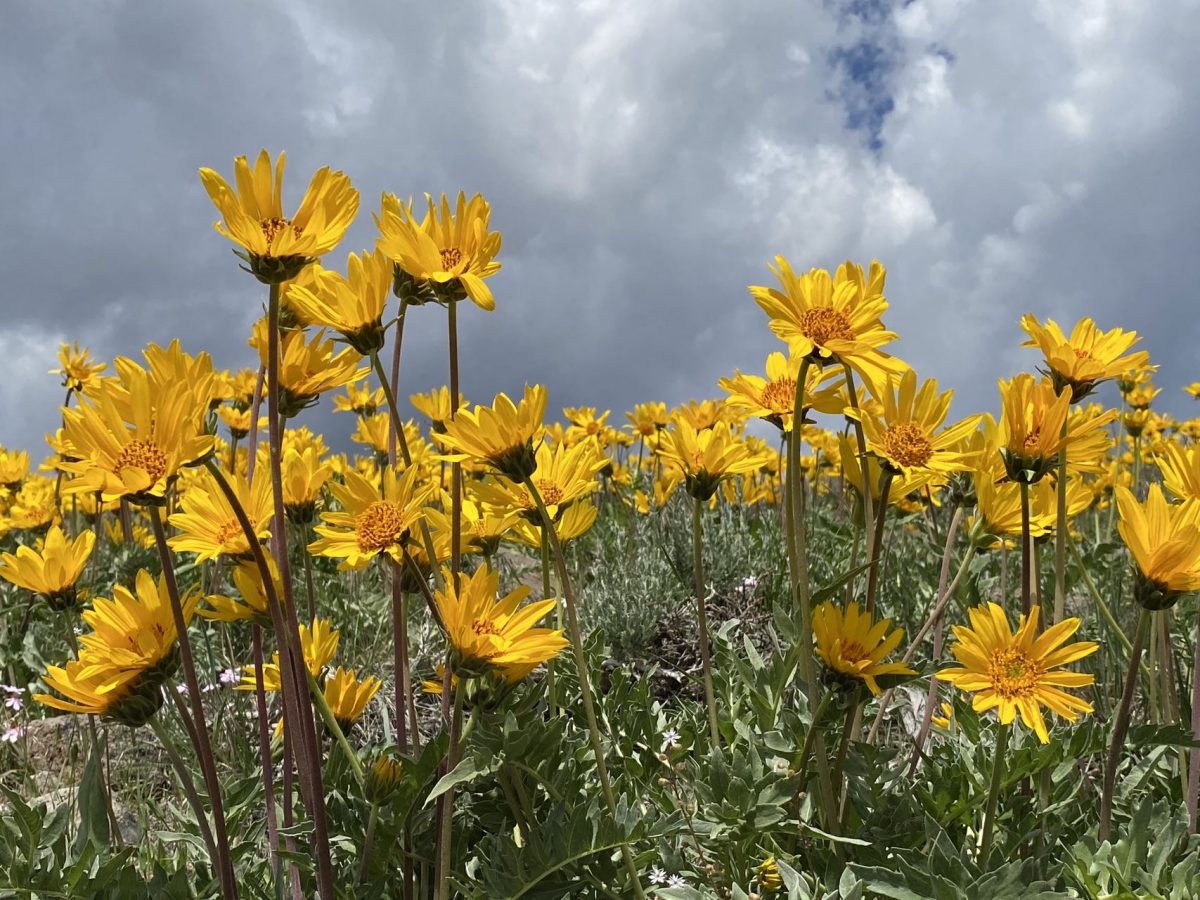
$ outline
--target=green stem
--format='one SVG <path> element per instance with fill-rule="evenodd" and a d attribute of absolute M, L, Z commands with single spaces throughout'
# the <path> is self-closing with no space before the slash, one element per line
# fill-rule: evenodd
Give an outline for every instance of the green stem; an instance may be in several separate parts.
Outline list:
<path fill-rule="evenodd" d="M 879 505 L 874 516 L 874 534 L 871 544 L 870 566 L 867 573 L 867 585 L 865 603 L 865 611 L 870 615 L 874 610 L 880 567 L 880 562 L 890 490 L 895 473 L 886 465 L 881 472 Z"/>
<path fill-rule="evenodd" d="M 366 879 L 378 821 L 378 813 L 379 807 L 377 801 L 372 801 L 369 813 L 368 823 L 365 836 L 357 879 L 360 884 Z"/>
<path fill-rule="evenodd" d="M 986 868 L 991 848 L 999 792 L 1005 766 L 1009 733 L 1012 726 L 998 725 L 999 730 L 994 753 L 993 769 L 982 828 L 982 835 L 978 861 L 979 868 Z"/>
<path fill-rule="evenodd" d="M 694 573 L 699 632 L 698 636 L 702 667 L 706 706 L 710 732 L 711 748 L 720 747 L 721 741 L 713 682 L 709 632 L 707 618 L 703 560 L 702 501 L 694 497 L 693 504 L 693 529 Z"/>
<path fill-rule="evenodd" d="M 321 686 L 311 672 L 306 668 L 310 693 L 315 707 L 349 763 L 356 782 L 361 789 L 365 786 L 365 772 L 362 764 L 328 704 Z"/>
<path fill-rule="evenodd" d="M 1066 586 L 1066 545 L 1069 525 L 1068 520 L 1067 491 L 1068 483 L 1067 460 L 1067 451 L 1065 447 L 1060 450 L 1056 490 L 1057 508 L 1057 515 L 1055 541 L 1055 591 L 1053 621 L 1049 624 L 1057 624 L 1065 617 Z M 1064 433 L 1067 427 L 1065 422 L 1063 427 Z"/>
<path fill-rule="evenodd" d="M 1029 485 L 1022 481 L 1020 485 L 1020 492 L 1022 528 L 1022 569 L 1021 592 L 1021 611 L 1023 616 L 1027 617 L 1031 614 L 1033 549 L 1030 533 L 1030 516 Z"/>
<path fill-rule="evenodd" d="M 549 599 L 552 593 L 550 567 L 550 555 L 549 540 L 544 526 L 541 530 L 541 551 L 543 599 Z M 557 714 L 557 683 L 555 667 L 555 659 L 547 661 L 547 674 L 546 678 L 548 699 L 548 708 L 551 718 Z M 556 599 L 556 611 L 561 619 L 561 602 Z"/>
<path fill-rule="evenodd" d="M 1121 702 L 1114 727 L 1104 772 L 1098 832 L 1098 840 L 1102 843 L 1109 839 L 1111 826 L 1112 805 L 1116 774 L 1130 720 L 1139 662 L 1150 625 L 1151 615 L 1149 610 L 1141 608 L 1137 624 Z"/>
<path fill-rule="evenodd" d="M 207 813 L 184 761 L 168 731 L 156 714 L 149 719 L 149 723 L 168 757 L 174 769 L 195 816 L 202 837 L 209 851 L 210 857 L 215 862 L 218 858 L 217 851 L 207 817 Z M 175 684 L 168 684 L 164 687 L 168 690 L 176 690 Z"/>
<path fill-rule="evenodd" d="M 599 730 L 591 688 L 586 657 L 579 625 L 574 594 L 561 544 L 541 494 L 531 477 L 526 476 L 524 485 L 537 506 L 554 555 L 568 618 L 570 640 L 578 671 L 579 683 L 598 775 L 609 814 L 616 820 L 617 806 L 605 759 L 605 753 Z M 621 841 L 623 860 L 636 900 L 645 900 L 645 895 L 640 883 L 638 870 L 628 842 Z"/>
<path fill-rule="evenodd" d="M 453 807 L 454 788 L 450 787 L 443 796 L 443 811 L 439 829 L 437 851 L 438 886 L 437 895 L 438 900 L 449 900 L 450 895 L 449 874 L 450 876 Z M 451 722 L 449 756 L 447 764 L 447 772 L 451 772 L 457 764 L 460 750 L 462 723 L 462 714 L 465 696 L 466 678 L 459 678 L 454 691 L 454 704 Z"/>

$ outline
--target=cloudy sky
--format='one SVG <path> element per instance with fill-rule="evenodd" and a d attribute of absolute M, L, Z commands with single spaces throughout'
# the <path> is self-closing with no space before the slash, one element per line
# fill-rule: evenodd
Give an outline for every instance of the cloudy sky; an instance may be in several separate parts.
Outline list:
<path fill-rule="evenodd" d="M 1180 385 L 1200 378 L 1200 316 L 1192 272 L 1200 234 L 1200 0 L 991 2 L 959 0 L 731 2 L 490 0 L 444 4 L 281 2 L 180 4 L 19 1 L 5 4 L 0 40 L 0 216 L 0 298 L 0 444 L 35 448 L 56 422 L 61 391 L 51 370 L 59 340 L 80 340 L 106 359 L 176 337 L 230 367 L 254 363 L 244 338 L 265 297 L 211 227 L 215 214 L 195 173 L 204 164 L 230 174 L 235 155 L 287 149 L 291 203 L 321 164 L 344 169 L 363 194 L 361 215 L 332 261 L 370 244 L 380 192 L 482 191 L 504 236 L 495 313 L 463 308 L 464 390 L 475 400 L 531 381 L 550 385 L 552 405 L 591 404 L 623 410 L 635 402 L 717 395 L 716 379 L 734 369 L 757 370 L 777 344 L 744 287 L 770 281 L 767 264 L 780 253 L 802 268 L 877 257 L 889 267 L 887 324 L 902 335 L 895 352 L 956 390 L 959 414 L 996 407 L 995 378 L 1035 366 L 1034 351 L 1020 349 L 1022 312 L 1137 329 L 1160 368 L 1164 407 L 1191 414 Z M 445 381 L 445 313 L 421 308 L 406 335 L 405 394 Z"/>

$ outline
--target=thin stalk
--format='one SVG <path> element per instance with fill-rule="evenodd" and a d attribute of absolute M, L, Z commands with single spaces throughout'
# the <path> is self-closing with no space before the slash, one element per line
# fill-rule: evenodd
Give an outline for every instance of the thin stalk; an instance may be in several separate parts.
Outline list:
<path fill-rule="evenodd" d="M 991 848 L 999 791 L 1003 776 L 1009 735 L 1012 726 L 998 725 L 999 730 L 996 743 L 992 774 L 983 823 L 980 849 L 977 863 L 982 869 L 986 867 Z"/>
<path fill-rule="evenodd" d="M 461 462 L 453 461 L 451 468 L 451 569 L 455 590 L 458 590 L 461 566 L 462 474 Z M 457 302 L 452 301 L 447 305 L 448 317 L 448 334 L 450 409 L 449 419 L 454 421 L 460 400 L 457 322 Z"/>
<path fill-rule="evenodd" d="M 437 896 L 438 900 L 449 900 L 450 894 L 449 878 L 451 862 L 452 822 L 454 789 L 452 785 L 443 796 L 447 798 L 439 829 L 437 849 L 437 877 L 438 885 Z M 454 703 L 450 734 L 449 755 L 447 761 L 447 772 L 452 771 L 457 764 L 459 755 L 466 679 L 460 678 L 454 690 Z"/>
<path fill-rule="evenodd" d="M 391 562 L 392 584 L 392 613 L 395 683 L 395 717 L 399 746 L 403 752 L 408 753 L 409 731 L 413 734 L 414 747 L 419 748 L 420 741 L 417 727 L 415 705 L 412 701 L 411 669 L 409 664 L 408 615 L 407 597 L 403 590 L 402 571 L 398 563 Z"/>
<path fill-rule="evenodd" d="M 1065 447 L 1060 450 L 1056 489 L 1057 511 L 1055 542 L 1055 590 L 1053 616 L 1050 624 L 1056 624 L 1064 618 L 1065 614 L 1066 589 L 1065 585 L 1066 573 L 1066 545 L 1069 525 L 1068 520 L 1067 493 L 1067 451 Z M 1064 421 L 1063 430 L 1065 434 L 1067 426 Z"/>
<path fill-rule="evenodd" d="M 365 836 L 357 879 L 360 884 L 365 880 L 368 871 L 371 852 L 373 848 L 378 818 L 378 805 L 377 801 L 372 801 L 369 813 L 368 823 Z"/>
<path fill-rule="evenodd" d="M 705 696 L 712 748 L 721 747 L 721 738 L 718 722 L 713 681 L 706 606 L 706 594 L 703 562 L 702 501 L 696 497 L 693 501 L 693 528 L 694 574 L 699 632 L 698 636 L 702 667 Z"/>
<path fill-rule="evenodd" d="M 550 567 L 550 555 L 549 540 L 544 526 L 541 530 L 541 551 L 543 599 L 550 599 L 552 591 Z M 555 659 L 547 661 L 547 669 L 546 678 L 549 716 L 554 717 L 557 713 L 557 685 Z M 561 601 L 556 600 L 556 611 L 561 611 Z"/>
<path fill-rule="evenodd" d="M 311 555 L 307 550 L 307 545 L 312 541 L 313 537 L 310 524 L 301 525 L 302 533 L 302 539 L 305 550 L 303 554 L 306 596 L 309 622 L 316 618 L 315 597 L 314 585 L 311 562 Z"/>
<path fill-rule="evenodd" d="M 149 723 L 168 757 L 179 779 L 181 785 L 196 818 L 201 835 L 209 851 L 210 857 L 215 863 L 218 857 L 212 833 L 208 821 L 206 810 L 184 761 L 168 731 L 156 715 L 150 718 Z M 175 685 L 167 684 L 165 690 L 175 690 Z"/>
<path fill-rule="evenodd" d="M 609 813 L 615 821 L 617 813 L 616 801 L 605 760 L 605 753 L 599 730 L 573 590 L 567 569 L 565 557 L 551 518 L 536 484 L 527 475 L 523 484 L 537 506 L 554 555 L 569 624 L 569 635 L 578 671 L 579 683 L 598 775 Z M 628 843 L 622 842 L 622 857 L 634 895 L 639 900 L 645 900 L 645 895 L 640 883 L 638 870 Z"/>
<path fill-rule="evenodd" d="M 356 782 L 361 789 L 365 784 L 365 772 L 362 764 L 353 748 L 349 743 L 342 729 L 324 696 L 323 689 L 311 672 L 306 668 L 310 692 L 314 706 L 322 718 L 330 733 L 344 754 L 350 766 Z"/>
<path fill-rule="evenodd" d="M 177 635 L 185 681 L 193 710 L 195 747 L 204 776 L 213 817 L 216 853 L 215 862 L 222 888 L 222 894 L 227 898 L 238 898 L 238 889 L 230 854 L 219 781 L 211 748 L 202 700 L 202 695 L 195 668 L 187 626 L 183 613 L 172 560 L 161 518 L 156 510 L 151 510 L 150 516 Z"/>
<path fill-rule="evenodd" d="M 1187 791 L 1187 805 L 1189 817 L 1189 833 L 1193 834 L 1197 833 L 1200 807 L 1200 746 L 1194 746 L 1189 752 Z M 1192 672 L 1191 725 L 1193 741 L 1200 741 L 1200 620 L 1198 620 L 1194 652 L 1194 662 Z"/>
<path fill-rule="evenodd" d="M 255 393 L 251 403 L 251 411 L 247 443 L 248 461 L 247 465 L 248 471 L 247 478 L 251 483 L 256 463 L 258 439 L 258 422 L 261 406 L 266 370 L 266 366 L 260 366 L 257 375 L 255 386 Z"/>
<path fill-rule="evenodd" d="M 893 471 L 884 465 L 881 475 L 879 504 L 874 516 L 874 534 L 871 544 L 870 566 L 867 572 L 867 587 L 865 601 L 865 609 L 868 615 L 874 611 L 879 574 L 881 567 L 880 562 L 890 490 L 894 475 Z"/>
<path fill-rule="evenodd" d="M 1112 805 L 1116 774 L 1131 716 L 1132 705 L 1137 679 L 1138 666 L 1149 629 L 1151 617 L 1149 609 L 1141 608 L 1134 638 L 1130 661 L 1126 676 L 1122 698 L 1114 727 L 1104 772 L 1098 834 L 1098 841 L 1103 842 L 1109 839 L 1111 827 Z"/>
<path fill-rule="evenodd" d="M 268 840 L 272 864 L 276 879 L 279 879 L 279 844 L 278 825 L 273 786 L 273 768 L 263 675 L 264 658 L 261 626 L 256 623 L 252 625 L 253 660 L 255 668 L 255 696 L 260 765 L 262 774 Z"/>
<path fill-rule="evenodd" d="M 1031 612 L 1033 549 L 1030 534 L 1030 516 L 1029 485 L 1021 481 L 1020 488 L 1022 527 L 1022 548 L 1021 607 L 1022 615 L 1029 616 Z"/>
<path fill-rule="evenodd" d="M 805 386 L 810 362 L 807 358 L 802 361 L 797 375 L 787 469 L 787 482 L 794 543 L 788 547 L 793 601 L 799 616 L 799 663 L 810 710 L 818 710 L 820 701 L 812 643 L 811 602 L 807 563 L 806 528 L 803 506 L 803 476 L 800 463 Z M 816 733 L 815 755 L 818 777 L 818 790 L 826 828 L 836 827 L 837 811 L 830 770 L 822 736 Z M 852 402 L 857 403 L 852 382 L 847 381 Z"/>
<path fill-rule="evenodd" d="M 271 284 L 269 293 L 267 389 L 270 462 L 274 505 L 273 532 L 276 561 L 283 590 L 283 611 L 285 622 L 277 623 L 276 636 L 280 644 L 281 678 L 285 683 L 291 679 L 296 718 L 284 717 L 295 722 L 297 765 L 306 804 L 314 825 L 314 843 L 319 894 L 323 900 L 334 900 L 334 887 L 323 783 L 311 705 L 303 702 L 308 692 L 299 670 L 306 670 L 300 647 L 299 628 L 292 591 L 282 484 L 282 418 L 280 414 L 280 289 L 278 284 Z M 248 540 L 253 547 L 259 542 L 249 533 Z M 271 583 L 270 573 L 264 573 L 264 585 Z M 290 657 L 290 665 L 285 669 L 282 663 L 284 657 Z"/>

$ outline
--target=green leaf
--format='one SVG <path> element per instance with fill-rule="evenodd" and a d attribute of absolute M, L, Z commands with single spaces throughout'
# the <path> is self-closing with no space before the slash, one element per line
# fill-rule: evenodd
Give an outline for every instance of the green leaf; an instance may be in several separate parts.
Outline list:
<path fill-rule="evenodd" d="M 80 853 L 84 845 L 92 840 L 106 847 L 111 839 L 105 792 L 102 775 L 101 764 L 104 747 L 104 739 L 98 739 L 93 744 L 78 787 L 77 802 L 79 813 L 79 828 L 74 847 L 76 854 Z"/>

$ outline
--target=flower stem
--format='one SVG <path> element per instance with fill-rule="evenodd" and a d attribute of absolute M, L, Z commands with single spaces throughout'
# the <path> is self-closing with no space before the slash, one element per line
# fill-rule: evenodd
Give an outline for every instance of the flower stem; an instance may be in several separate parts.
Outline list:
<path fill-rule="evenodd" d="M 1055 541 L 1055 592 L 1053 618 L 1051 624 L 1056 624 L 1064 618 L 1065 614 L 1066 589 L 1065 585 L 1066 575 L 1066 544 L 1068 535 L 1067 472 L 1067 451 L 1065 447 L 1060 450 L 1056 490 L 1057 510 Z M 1065 422 L 1063 428 L 1065 430 L 1067 426 Z"/>
<path fill-rule="evenodd" d="M 280 645 L 281 679 L 286 693 L 289 686 L 293 697 L 293 717 L 285 714 L 286 728 L 294 727 L 296 758 L 306 805 L 313 822 L 318 889 L 322 900 L 334 900 L 334 890 L 324 791 L 311 704 L 303 701 L 308 693 L 300 670 L 306 670 L 301 651 L 298 621 L 291 583 L 281 471 L 283 419 L 280 414 L 280 289 L 278 284 L 271 284 L 268 305 L 268 340 L 267 387 L 270 469 L 274 507 L 272 531 L 275 556 L 283 591 L 281 620 L 276 622 L 276 638 Z M 253 548 L 259 543 L 251 530 L 246 537 Z M 269 572 L 263 571 L 264 587 L 272 582 Z M 271 609 L 274 620 L 276 609 Z"/>
<path fill-rule="evenodd" d="M 349 763 L 356 782 L 361 789 L 365 784 L 365 772 L 357 754 L 349 743 L 342 728 L 336 719 L 324 696 L 323 689 L 311 672 L 306 668 L 309 687 L 313 703 L 318 712 Z"/>
<path fill-rule="evenodd" d="M 703 559 L 702 508 L 703 501 L 697 498 L 693 500 L 693 536 L 695 589 L 698 617 L 699 641 L 706 705 L 710 732 L 711 748 L 718 748 L 721 744 L 713 682 L 709 632 L 706 609 L 706 592 Z"/>
<path fill-rule="evenodd" d="M 881 472 L 879 505 L 874 516 L 874 535 L 871 541 L 870 565 L 867 572 L 867 584 L 865 600 L 865 610 L 869 616 L 874 610 L 880 567 L 881 551 L 885 529 L 886 515 L 890 490 L 894 475 L 891 469 L 885 466 Z"/>
<path fill-rule="evenodd" d="M 378 802 L 372 801 L 369 813 L 368 823 L 365 835 L 357 880 L 360 884 L 365 880 L 368 871 L 371 852 L 373 848 L 378 818 Z"/>
<path fill-rule="evenodd" d="M 1117 768 L 1131 716 L 1132 704 L 1136 686 L 1138 667 L 1149 628 L 1151 617 L 1150 611 L 1142 607 L 1135 631 L 1129 666 L 1127 671 L 1121 703 L 1114 726 L 1104 773 L 1098 833 L 1098 841 L 1103 842 L 1109 839 L 1111 823 L 1113 794 Z"/>
<path fill-rule="evenodd" d="M 977 864 L 982 868 L 986 867 L 991 848 L 999 791 L 1004 772 L 1009 734 L 1012 726 L 1000 724 L 994 754 L 992 774 L 983 823 L 980 848 Z"/>
<path fill-rule="evenodd" d="M 452 785 L 444 794 L 444 805 L 438 833 L 437 852 L 438 885 L 437 900 L 449 900 L 450 894 L 449 878 L 451 863 L 452 821 L 454 789 Z M 459 759 L 466 678 L 459 678 L 454 691 L 454 700 L 447 765 L 447 772 L 452 772 Z M 447 664 L 447 675 L 451 669 Z"/>
<path fill-rule="evenodd" d="M 1028 617 L 1031 612 L 1033 549 L 1030 533 L 1030 514 L 1029 485 L 1023 481 L 1020 484 L 1022 548 L 1021 612 L 1023 616 Z"/>
<path fill-rule="evenodd" d="M 569 634 L 578 671 L 579 683 L 598 775 L 609 812 L 615 822 L 617 815 L 617 806 L 608 771 L 593 700 L 586 657 L 579 625 L 574 593 L 568 573 L 564 554 L 553 523 L 540 492 L 530 476 L 524 479 L 524 486 L 537 506 L 554 555 L 568 618 Z M 637 900 L 645 900 L 645 895 L 640 883 L 638 871 L 629 844 L 623 841 L 621 845 L 623 860 L 630 882 L 630 886 Z"/>
<path fill-rule="evenodd" d="M 1200 747 L 1194 746 L 1189 752 L 1187 791 L 1187 806 L 1189 817 L 1189 833 L 1196 834 L 1198 826 L 1198 811 L 1200 811 Z M 1191 709 L 1191 721 L 1193 741 L 1200 741 L 1200 621 L 1198 621 L 1194 652 L 1193 677 Z"/>
<path fill-rule="evenodd" d="M 151 510 L 150 517 L 174 621 L 189 698 L 193 706 L 195 748 L 201 765 L 212 810 L 215 833 L 216 856 L 214 861 L 218 871 L 223 897 L 232 898 L 239 896 L 230 854 L 219 781 L 209 739 L 200 686 L 197 677 L 186 623 L 183 614 L 174 568 L 164 528 L 158 510 Z"/>
<path fill-rule="evenodd" d="M 254 623 L 252 627 L 253 658 L 255 669 L 255 696 L 260 763 L 262 775 L 267 832 L 273 870 L 278 881 L 280 861 L 278 856 L 279 846 L 278 825 L 273 784 L 273 765 L 268 727 L 266 699 L 263 681 L 263 667 L 264 663 L 261 625 Z"/>
<path fill-rule="evenodd" d="M 185 794 L 193 810 L 202 837 L 214 862 L 218 859 L 218 855 L 203 803 L 197 791 L 193 780 L 179 751 L 166 728 L 156 715 L 149 718 L 149 723 L 175 770 Z M 175 690 L 175 685 L 169 683 L 163 686 L 167 690 Z"/>
<path fill-rule="evenodd" d="M 541 530 L 541 554 L 543 599 L 550 599 L 552 592 L 550 564 L 550 555 L 549 540 L 546 529 L 544 526 Z M 557 684 L 555 666 L 555 659 L 547 661 L 547 671 L 546 678 L 549 716 L 554 717 L 557 713 Z M 556 610 L 561 610 L 561 601 L 556 599 Z"/>

